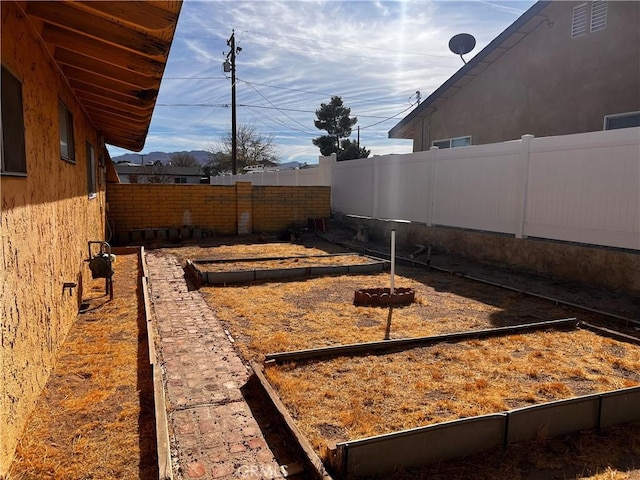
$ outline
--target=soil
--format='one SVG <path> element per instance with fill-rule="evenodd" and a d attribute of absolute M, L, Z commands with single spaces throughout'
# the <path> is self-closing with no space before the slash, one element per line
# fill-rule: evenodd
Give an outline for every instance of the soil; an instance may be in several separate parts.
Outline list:
<path fill-rule="evenodd" d="M 56 365 L 25 429 L 8 476 L 10 480 L 25 479 L 154 479 L 158 479 L 153 394 L 153 386 L 151 382 L 145 321 L 139 279 L 141 269 L 137 254 L 118 255 L 114 267 L 114 297 L 112 301 L 105 293 L 105 279 L 85 280 L 84 313 L 79 314 L 60 350 Z"/>

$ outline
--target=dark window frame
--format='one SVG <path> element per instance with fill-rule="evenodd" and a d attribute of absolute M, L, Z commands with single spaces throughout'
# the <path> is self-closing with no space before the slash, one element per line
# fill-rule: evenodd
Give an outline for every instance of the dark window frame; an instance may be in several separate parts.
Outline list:
<path fill-rule="evenodd" d="M 22 90 L 23 82 L 4 65 L 1 66 L 2 84 L 1 92 L 2 112 L 0 119 L 0 174 L 6 176 L 27 177 L 27 172 L 24 109 Z"/>
<path fill-rule="evenodd" d="M 86 141 L 86 150 L 87 172 L 87 183 L 88 195 L 89 199 L 97 198 L 97 183 L 96 166 L 96 162 L 95 147 L 88 141 Z"/>
<path fill-rule="evenodd" d="M 60 158 L 65 161 L 74 164 L 76 163 L 75 158 L 74 123 L 73 120 L 73 116 L 70 110 L 64 102 L 59 98 L 58 111 L 59 126 L 60 150 Z M 65 150 L 65 144 L 66 146 L 66 153 Z M 63 128 L 63 123 L 64 125 L 64 131 Z"/>

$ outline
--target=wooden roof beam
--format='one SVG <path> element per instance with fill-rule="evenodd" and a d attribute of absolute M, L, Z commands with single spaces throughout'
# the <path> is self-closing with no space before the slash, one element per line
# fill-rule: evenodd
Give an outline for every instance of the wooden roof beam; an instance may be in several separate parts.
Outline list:
<path fill-rule="evenodd" d="M 92 38 L 131 50 L 143 56 L 152 58 L 157 57 L 166 58 L 168 54 L 168 46 L 167 42 L 149 35 L 106 19 L 90 15 L 83 11 L 73 7 L 68 2 L 27 2 L 27 14 L 41 19 L 47 23 L 55 24 L 63 28 L 72 30 Z"/>
<path fill-rule="evenodd" d="M 43 30 L 42 37 L 45 42 L 89 57 L 98 59 L 111 65 L 119 66 L 128 70 L 135 71 L 142 75 L 158 76 L 162 75 L 164 68 L 164 63 L 118 47 L 53 25 L 46 25 Z"/>

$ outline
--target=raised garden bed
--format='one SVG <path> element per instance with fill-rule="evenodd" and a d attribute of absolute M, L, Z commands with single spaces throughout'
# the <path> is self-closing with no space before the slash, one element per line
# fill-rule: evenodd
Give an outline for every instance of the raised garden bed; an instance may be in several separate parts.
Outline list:
<path fill-rule="evenodd" d="M 579 329 L 567 331 L 541 331 L 479 339 L 414 348 L 398 353 L 338 358 L 280 365 L 267 364 L 265 374 L 305 436 L 326 461 L 332 464 L 341 478 L 389 474 L 399 467 L 406 468 L 468 455 L 512 443 L 546 438 L 590 428 L 603 427 L 640 420 L 637 407 L 640 397 L 640 348 L 636 345 L 603 337 L 591 331 Z"/>
<path fill-rule="evenodd" d="M 319 255 L 246 258 L 188 260 L 184 269 L 196 285 L 225 285 L 258 281 L 272 280 L 329 275 L 336 275 L 360 273 L 373 273 L 380 272 L 388 268 L 390 262 L 371 257 L 355 254 L 327 254 Z"/>

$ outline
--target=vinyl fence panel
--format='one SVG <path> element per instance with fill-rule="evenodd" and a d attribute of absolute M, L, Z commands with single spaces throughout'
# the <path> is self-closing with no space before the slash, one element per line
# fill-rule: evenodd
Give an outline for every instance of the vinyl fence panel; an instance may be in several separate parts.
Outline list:
<path fill-rule="evenodd" d="M 435 151 L 435 190 L 433 224 L 506 233 L 516 233 L 516 221 L 521 200 L 519 193 L 520 177 L 520 141 L 497 144 L 484 145 Z"/>
<path fill-rule="evenodd" d="M 640 249 L 640 129 L 634 128 L 557 137 L 537 138 L 531 142 L 530 162 L 528 180 L 527 205 L 524 232 L 528 236 L 635 249 Z"/>

